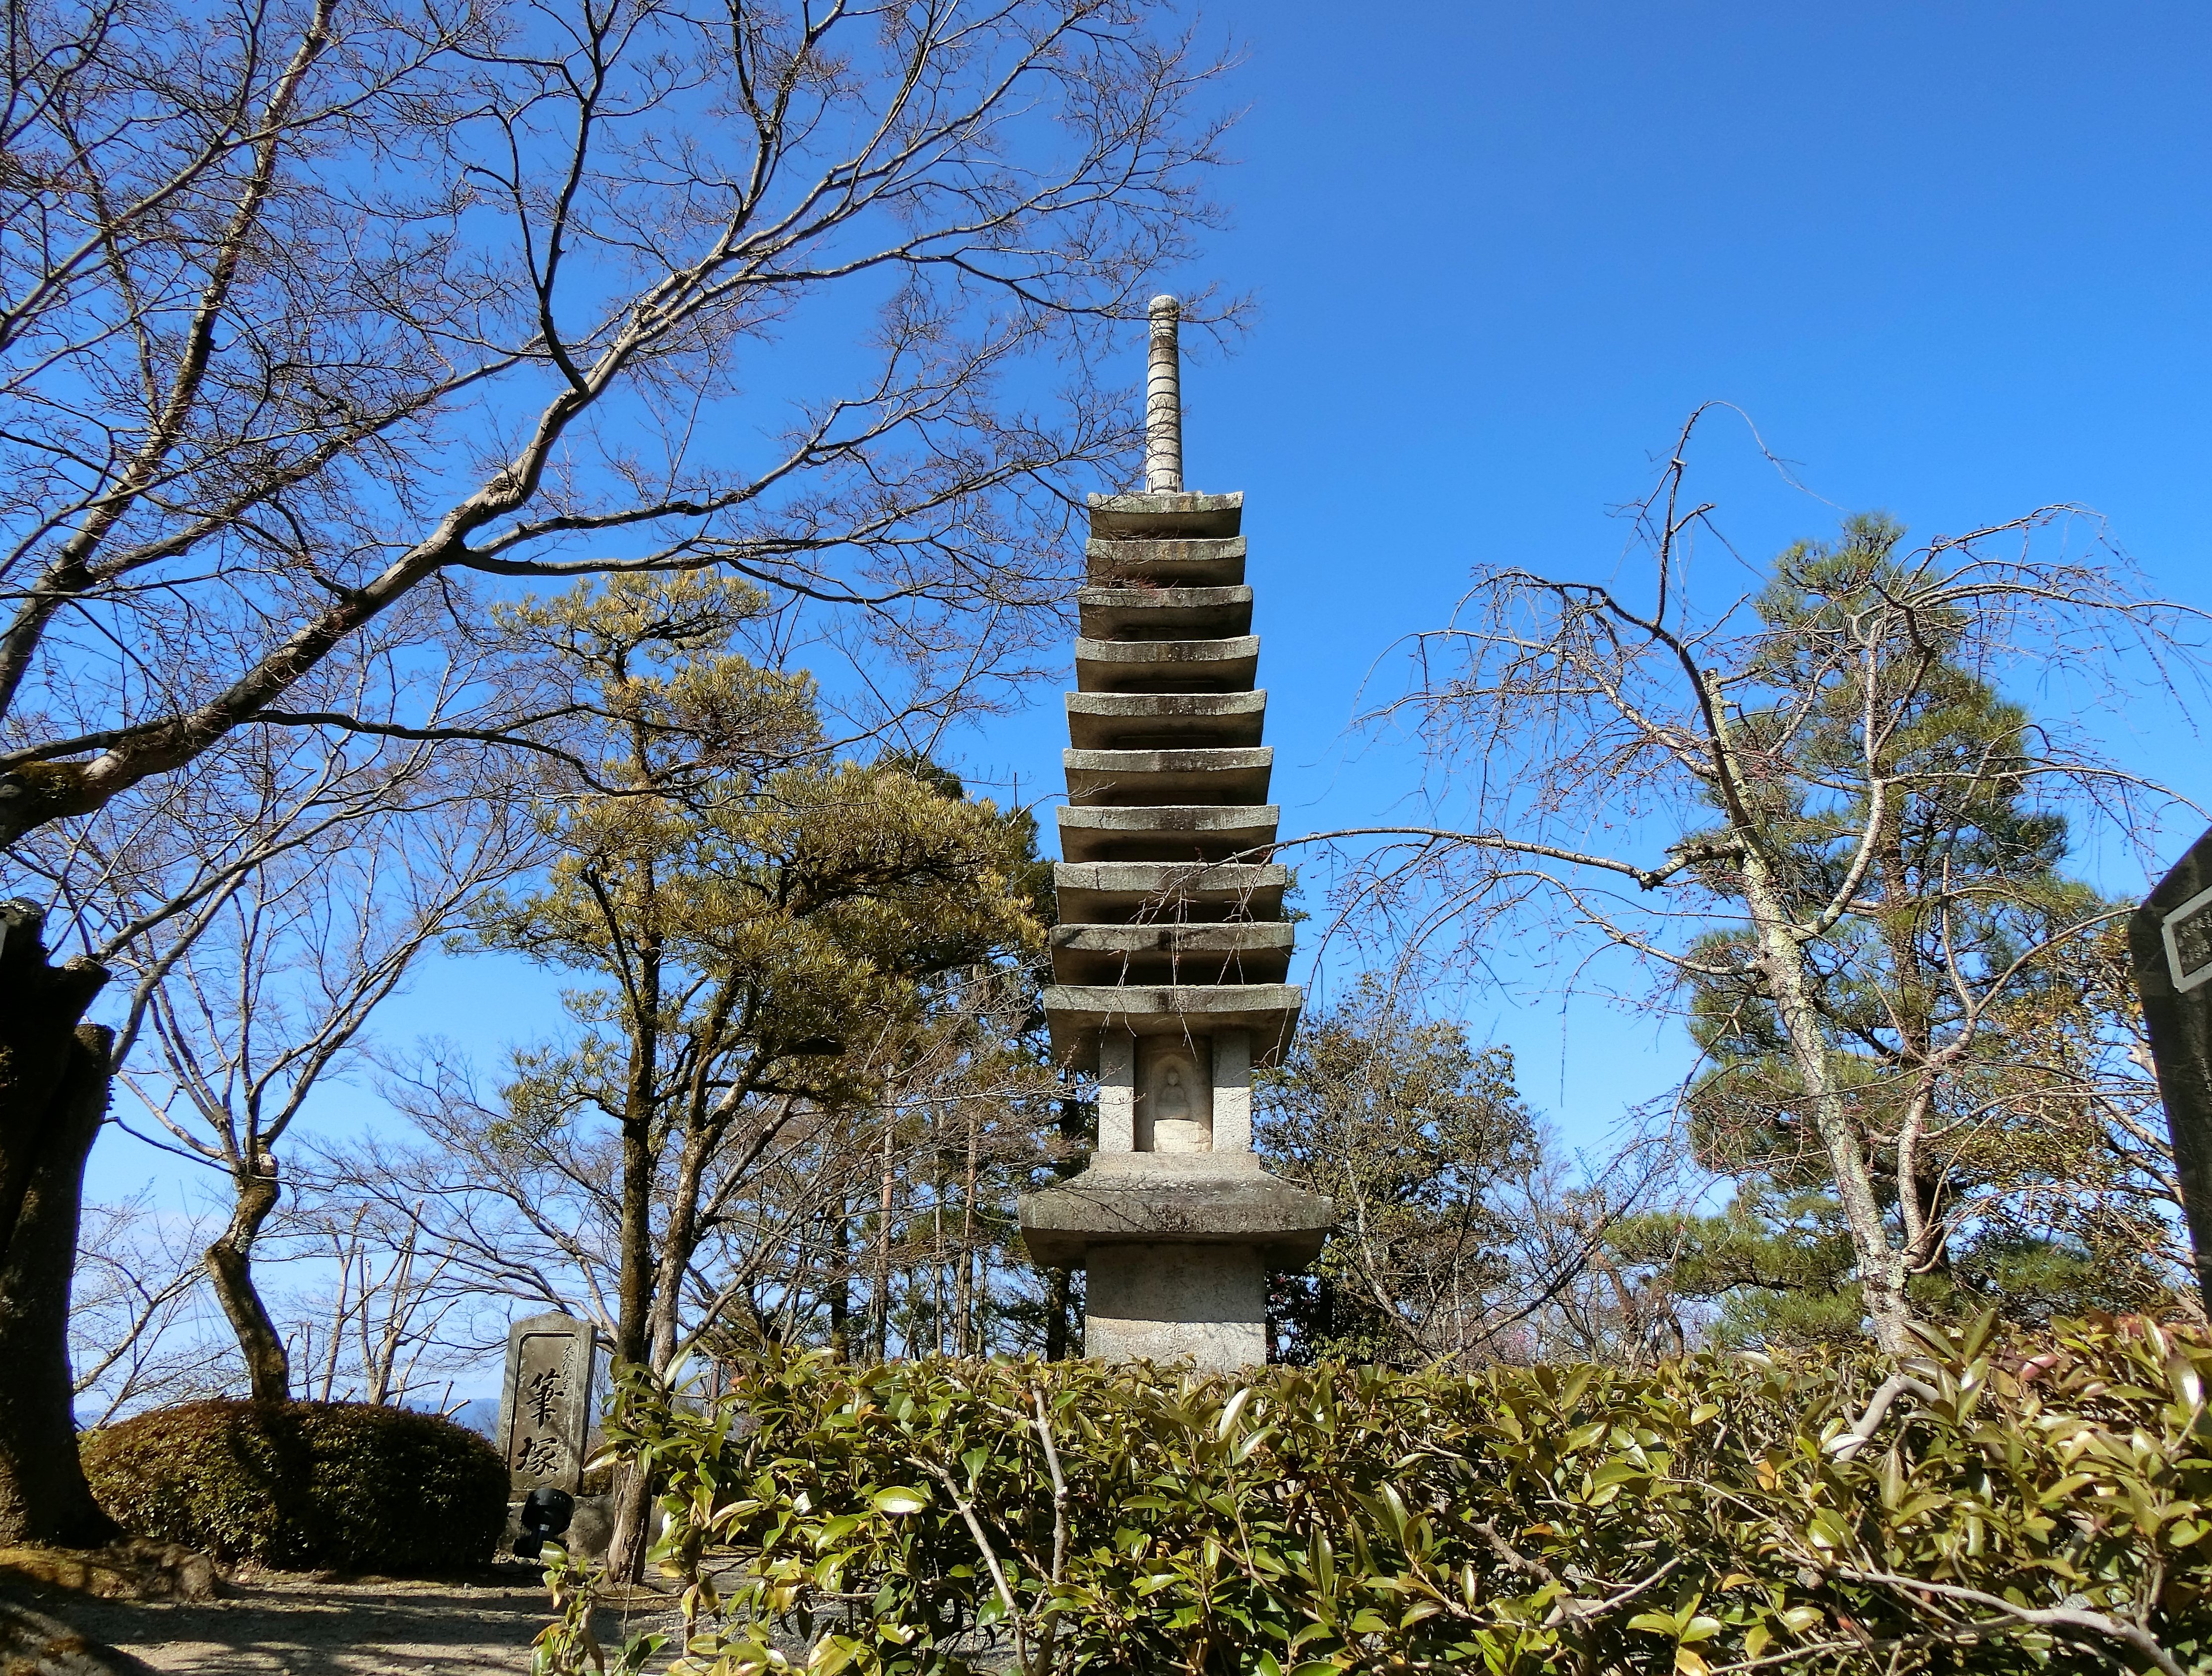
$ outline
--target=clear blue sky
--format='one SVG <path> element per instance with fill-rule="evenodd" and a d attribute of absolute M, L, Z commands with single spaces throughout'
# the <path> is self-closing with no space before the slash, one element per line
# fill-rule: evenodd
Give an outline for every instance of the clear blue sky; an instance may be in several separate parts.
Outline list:
<path fill-rule="evenodd" d="M 1476 562 L 1509 558 L 1564 575 L 1609 574 L 1625 535 L 1607 509 L 1642 493 L 1686 412 L 1708 398 L 1738 403 L 1816 494 L 1844 509 L 1885 508 L 1921 533 L 1960 530 L 2059 500 L 2095 507 L 2163 590 L 2211 606 L 2201 516 L 2212 439 L 2210 9 L 2201 5 L 1458 3 L 1358 7 L 1304 0 L 1237 0 L 1205 15 L 1247 50 L 1231 93 L 1249 110 L 1218 189 L 1235 217 L 1200 273 L 1257 294 L 1256 325 L 1229 358 L 1208 354 L 1185 372 L 1191 486 L 1243 490 L 1286 832 L 1376 818 L 1411 783 L 1403 763 L 1346 758 L 1339 740 L 1363 674 L 1394 637 L 1441 619 Z M 1524 1089 L 1574 1139 L 1595 1145 L 1624 1105 L 1662 1089 L 1680 1053 L 1668 1030 L 1545 1001 L 1487 1009 L 1469 1021 L 1520 1051 Z M 432 1029 L 477 1043 L 483 1057 L 551 1024 L 551 983 L 510 966 L 442 962 L 391 1009 L 388 1039 Z M 1779 490 L 1731 442 L 1710 456 L 1729 531 L 1753 556 L 1832 526 L 1832 508 Z M 1030 711 L 958 746 L 976 779 L 1056 783 L 1061 724 L 1055 687 Z M 94 1191 L 144 1179 L 153 1164 L 112 1135 L 96 1159 Z M 2212 792 L 2200 761 L 2163 766 L 2200 798 Z"/>

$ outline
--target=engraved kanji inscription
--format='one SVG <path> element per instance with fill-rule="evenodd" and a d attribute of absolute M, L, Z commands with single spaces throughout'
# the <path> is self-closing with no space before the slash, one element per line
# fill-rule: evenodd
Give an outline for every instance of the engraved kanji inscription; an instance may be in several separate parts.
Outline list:
<path fill-rule="evenodd" d="M 551 1477 L 558 1472 L 567 1453 L 561 1440 L 554 1435 L 525 1437 L 513 1466 L 515 1474 L 536 1477 Z"/>
<path fill-rule="evenodd" d="M 523 1392 L 524 1401 L 533 1423 L 541 1428 L 552 1423 L 564 1398 L 564 1385 L 561 1369 L 540 1370 L 532 1376 Z"/>

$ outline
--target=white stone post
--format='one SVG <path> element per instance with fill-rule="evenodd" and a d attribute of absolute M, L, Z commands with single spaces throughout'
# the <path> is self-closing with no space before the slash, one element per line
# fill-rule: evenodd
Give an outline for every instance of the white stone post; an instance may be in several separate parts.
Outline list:
<path fill-rule="evenodd" d="M 1182 440 L 1179 374 L 1179 302 L 1174 296 L 1162 295 L 1151 300 L 1146 410 L 1146 489 L 1148 493 L 1177 493 L 1182 490 Z"/>
<path fill-rule="evenodd" d="M 1125 1032 L 1109 1028 L 1101 1034 L 1099 1052 L 1097 1152 L 1125 1155 L 1135 1150 L 1136 1052 L 1135 1037 Z"/>
<path fill-rule="evenodd" d="M 1249 1154 L 1252 1149 L 1251 1120 L 1252 1069 L 1249 1032 L 1240 1030 L 1218 1030 L 1212 1036 L 1212 1145 L 1215 1152 Z"/>

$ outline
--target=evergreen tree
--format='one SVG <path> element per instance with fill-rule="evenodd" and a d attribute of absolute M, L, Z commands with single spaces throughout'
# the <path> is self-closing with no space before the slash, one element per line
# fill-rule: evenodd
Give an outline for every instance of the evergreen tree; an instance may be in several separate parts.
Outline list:
<path fill-rule="evenodd" d="M 1499 1289 L 1510 1277 L 1503 1253 L 1507 1229 L 1493 1194 L 1500 1179 L 1522 1174 L 1534 1161 L 1538 1143 L 1532 1116 L 1516 1094 L 1510 1050 L 1474 1048 L 1458 1024 L 1419 1020 L 1371 975 L 1336 1008 L 1306 1020 L 1285 1063 L 1260 1080 L 1255 1141 L 1271 1171 L 1334 1199 L 1340 1223 L 1310 1273 L 1279 1278 L 1271 1290 L 1271 1323 L 1279 1356 L 1301 1362 L 1325 1356 L 1414 1367 L 1469 1351 L 1478 1341 Z"/>
<path fill-rule="evenodd" d="M 2032 718 L 1960 661 L 1960 620 L 1938 610 L 1920 613 L 1923 655 L 1853 672 L 1812 667 L 1835 655 L 1841 619 L 1899 587 L 1897 525 L 1871 515 L 1848 521 L 1841 542 L 1792 546 L 1755 604 L 1767 666 L 1748 672 L 1757 684 L 1820 702 L 1745 710 L 1738 724 L 1745 755 L 1763 764 L 1756 817 L 1795 888 L 1811 898 L 1846 895 L 1850 868 L 1863 866 L 1850 911 L 1808 951 L 1804 993 L 1825 1042 L 1827 1076 L 1870 1146 L 1874 1187 L 1899 1246 L 1915 1252 L 1906 1289 L 1921 1313 L 1972 1313 L 1993 1301 L 2015 1317 L 2170 1304 L 2158 1217 L 2112 1106 L 2125 1104 L 2132 993 L 2110 980 L 2120 908 L 2066 875 L 2068 824 L 2039 803 Z M 1860 1308 L 1855 1259 L 1826 1149 L 1810 1118 L 1798 1059 L 1748 955 L 1751 933 L 1734 929 L 1701 939 L 1685 982 L 1704 1068 L 1689 1091 L 1690 1136 L 1699 1164 L 1743 1183 L 1735 1204 L 1710 1219 L 1624 1226 L 1614 1242 L 1627 1255 L 1669 1267 L 1678 1292 L 1721 1301 L 1718 1336 L 1740 1342 L 1856 1338 Z M 1886 719 L 1868 772 L 1869 715 Z M 1848 839 L 1878 832 L 1869 855 Z"/>

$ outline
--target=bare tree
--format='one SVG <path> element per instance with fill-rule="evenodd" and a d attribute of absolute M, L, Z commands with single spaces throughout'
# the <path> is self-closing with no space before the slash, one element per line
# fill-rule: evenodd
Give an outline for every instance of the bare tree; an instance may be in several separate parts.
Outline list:
<path fill-rule="evenodd" d="M 224 1172 L 231 1191 L 232 1213 L 204 1258 L 216 1296 L 236 1334 L 255 1399 L 281 1402 L 292 1393 L 286 1347 L 252 1277 L 255 1243 L 280 1201 L 279 1148 L 320 1086 L 348 1069 L 375 1009 L 399 987 L 418 955 L 456 927 L 482 893 L 528 867 L 540 837 L 527 812 L 504 787 L 430 771 L 410 753 L 384 780 L 380 808 L 281 851 L 228 883 L 183 947 L 159 954 L 160 979 L 148 990 L 147 1014 L 154 1053 L 143 1067 L 124 1063 L 117 1074 L 156 1128 L 155 1142 Z"/>
<path fill-rule="evenodd" d="M 1615 1246 L 1621 1228 L 1680 1214 L 1697 1194 L 1659 1111 L 1632 1113 L 1632 1138 L 1608 1155 L 1592 1159 L 1570 1156 L 1556 1135 L 1546 1135 L 1543 1152 L 1531 1167 L 1499 1185 L 1500 1208 L 1510 1234 L 1504 1252 L 1515 1276 L 1493 1313 L 1483 1322 L 1485 1350 L 1496 1360 L 1516 1362 L 1596 1362 L 1634 1368 L 1685 1350 L 1698 1329 L 1672 1290 L 1670 1272 L 1662 1265 L 1642 1266 L 1623 1260 Z"/>
<path fill-rule="evenodd" d="M 1220 125 L 1195 109 L 1217 68 L 1147 0 L 769 5 L 436 0 L 426 9 L 293 0 L 234 13 L 149 0 L 85 0 L 9 11 L 0 127 L 10 160 L 0 200 L 0 844 L 82 819 L 247 733 L 335 730 L 563 751 L 558 694 L 541 704 L 526 673 L 427 707 L 400 676 L 349 699 L 315 674 L 369 636 L 404 649 L 479 625 L 479 578 L 720 567 L 749 576 L 786 615 L 786 641 L 849 655 L 864 725 L 920 723 L 1024 667 L 1064 586 L 1058 535 L 1076 481 L 1127 454 L 1135 426 L 1091 376 L 1100 335 L 1137 312 L 1147 275 L 1187 254 Z M 0 1410 L 0 1480 L 66 1458 L 65 1282 L 77 1190 L 109 1050 L 73 1034 L 106 978 L 94 955 L 61 970 L 21 918 L 0 977 L 11 1070 L 0 1082 L 0 1358 L 42 1372 Z M 33 1495 L 0 1485 L 0 1528 L 62 1538 L 100 1528 L 88 1493 L 46 1482 Z"/>
<path fill-rule="evenodd" d="M 429 775 L 465 772 L 459 746 L 341 734 L 249 732 L 231 734 L 202 756 L 192 775 L 137 785 L 85 820 L 40 829 L 14 847 L 9 860 L 41 900 L 19 899 L 9 911 L 14 948 L 0 948 L 34 995 L 45 989 L 63 1008 L 0 1009 L 0 1030 L 13 1039 L 2 1080 L 27 1071 L 15 1085 L 32 1091 L 70 1065 L 59 1088 L 77 1088 L 70 1124 L 29 1131 L 11 1158 L 5 1267 L 16 1277 L 0 1282 L 0 1340 L 21 1375 L 12 1388 L 16 1403 L 33 1405 L 17 1432 L 0 1425 L 0 1466 L 27 1466 L 42 1487 L 18 1497 L 0 1471 L 0 1522 L 58 1539 L 96 1540 L 109 1528 L 76 1475 L 67 1441 L 41 1435 L 68 1422 L 67 1290 L 83 1161 L 106 1106 L 109 1079 L 140 1041 L 156 991 L 180 959 L 234 906 L 238 894 L 262 868 L 295 863 L 302 851 L 337 852 L 358 824 L 404 808 Z M 404 693 L 435 715 L 479 679 L 484 661 L 471 647 L 404 648 L 380 626 L 313 672 L 310 686 L 332 698 L 387 700 Z M 112 995 L 113 1027 L 82 1025 L 57 1039 L 52 1030 L 83 1015 L 116 972 L 128 984 Z M 79 951 L 58 968 L 48 957 L 47 943 Z"/>
<path fill-rule="evenodd" d="M 1510 1278 L 1498 1185 L 1534 1168 L 1539 1154 L 1535 1120 L 1516 1092 L 1510 1052 L 1474 1048 L 1461 1025 L 1416 1016 L 1413 997 L 1368 976 L 1339 1004 L 1305 1020 L 1290 1054 L 1261 1080 L 1255 1107 L 1255 1146 L 1277 1173 L 1334 1198 L 1341 1221 L 1312 1272 L 1277 1283 L 1272 1315 L 1279 1353 L 1415 1365 L 1479 1356 L 1502 1284 Z"/>
<path fill-rule="evenodd" d="M 364 1195 L 340 1193 L 292 1211 L 273 1232 L 287 1259 L 310 1264 L 325 1276 L 324 1283 L 288 1298 L 291 1325 L 284 1338 L 288 1358 L 300 1369 L 302 1394 L 321 1401 L 356 1400 L 378 1405 L 399 1402 L 478 1359 L 504 1332 L 504 1323 L 486 1332 L 489 1298 L 446 1283 L 453 1254 L 422 1249 L 420 1206 L 398 1219 L 380 1214 L 384 1207 Z"/>
<path fill-rule="evenodd" d="M 1634 1362 L 1681 1335 L 1650 1277 L 1625 1275 L 1610 1259 L 1608 1237 L 1624 1218 L 1669 1203 L 1680 1191 L 1679 1152 L 1647 1112 L 1632 1114 L 1631 1139 L 1601 1163 L 1568 1157 L 1517 1094 L 1510 1051 L 1474 1048 L 1460 1023 L 1425 1014 L 1435 1001 L 1403 972 L 1395 984 L 1367 973 L 1339 1003 L 1306 1020 L 1291 1054 L 1258 1085 L 1255 1143 L 1271 1170 L 1334 1198 L 1340 1219 L 1317 1264 L 1304 1274 L 1278 1277 L 1270 1290 L 1272 1354 L 1286 1361 L 1335 1358 L 1417 1367 L 1530 1362 L 1549 1356 Z"/>
<path fill-rule="evenodd" d="M 1954 1161 L 1990 1121 L 1988 1041 L 2019 1033 L 2045 974 L 2118 910 L 2041 884 L 2048 868 L 2023 845 L 1978 850 L 1966 838 L 1984 799 L 2085 828 L 2148 861 L 2154 813 L 2174 795 L 2102 759 L 2082 720 L 2143 685 L 2174 701 L 2199 617 L 2133 593 L 2124 558 L 2102 546 L 2078 558 L 2063 550 L 2089 522 L 2059 508 L 1910 551 L 1871 523 L 1836 545 L 1793 548 L 1763 587 L 1709 607 L 1691 583 L 1692 543 L 1714 510 L 1687 493 L 1692 418 L 1638 521 L 1652 565 L 1638 594 L 1511 569 L 1484 570 L 1451 625 L 1415 637 L 1413 690 L 1377 718 L 1409 720 L 1433 754 L 1437 819 L 1381 832 L 1347 882 L 1352 899 L 1385 912 L 1416 945 L 1456 924 L 1476 947 L 1519 927 L 1541 931 L 1524 949 L 1625 953 L 1653 985 L 1632 998 L 1646 1008 L 1731 996 L 1746 1033 L 1771 1032 L 1764 1113 L 1824 1163 L 1850 1230 L 1867 1311 L 1885 1349 L 1909 1347 L 1907 1279 L 1936 1264 L 1966 1208 L 1951 1191 Z M 2061 688 L 2060 720 L 2028 723 L 1989 696 L 2013 679 Z M 1986 725 L 1958 727 L 1945 706 L 1975 706 Z M 1869 1050 L 1849 1057 L 1838 1034 L 1855 1029 Z M 1878 980 L 1910 965 L 1909 984 Z"/>
<path fill-rule="evenodd" d="M 869 1098 L 835 1104 L 781 1096 L 754 1102 L 708 1160 L 699 1185 L 685 1263 L 669 1295 L 665 1363 L 708 1341 L 805 1338 L 836 1329 L 874 1268 L 873 1213 L 886 1141 L 896 1190 L 892 1244 L 899 1275 L 957 1298 L 963 1264 L 980 1268 L 993 1234 L 985 1200 L 1000 1188 L 982 1180 L 971 1205 L 960 1175 L 951 1176 L 941 1203 L 915 1189 L 953 1134 L 963 1149 L 974 1113 L 980 1174 L 1024 1168 L 1039 1145 L 1027 1117 L 1054 1088 L 1048 1069 L 1007 1048 L 1034 1000 L 1017 975 L 997 972 L 947 989 L 943 1008 L 927 1021 L 888 1018 L 872 1039 L 852 1045 L 848 1082 Z M 389 1068 L 384 1094 L 413 1121 L 419 1140 L 403 1145 L 382 1137 L 317 1149 L 301 1185 L 329 1216 L 365 1205 L 381 1251 L 398 1252 L 416 1231 L 417 1250 L 437 1256 L 436 1295 L 497 1297 L 592 1318 L 611 1342 L 618 1325 L 623 1206 L 617 1141 L 599 1124 L 539 1122 L 481 1082 L 450 1045 L 433 1041 Z M 678 1197 L 675 1173 L 665 1160 L 655 1182 L 654 1222 L 665 1222 Z M 949 1212 L 969 1235 L 939 1246 L 925 1232 Z M 870 1338 L 885 1313 L 872 1303 L 865 1307 Z M 520 1055 L 526 1076 L 544 1062 L 542 1054 Z M 488 1350 L 498 1337 L 479 1326 L 474 1344 Z M 935 1330 L 951 1332 L 954 1311 Z M 941 1255 L 944 1275 L 926 1274 Z"/>
<path fill-rule="evenodd" d="M 1057 530 L 1062 472 L 1122 450 L 1127 416 L 1091 394 L 1083 368 L 1090 323 L 1126 316 L 1146 274 L 1183 250 L 1217 130 L 1190 113 L 1213 64 L 1158 31 L 1143 0 L 1000 0 L 992 6 L 558 5 L 349 14 L 334 0 L 211 16 L 116 3 L 17 15 L 10 138 L 44 166 L 15 172 L 3 336 L 12 530 L 5 564 L 18 609 L 0 643 L 0 707 L 17 740 L 0 769 L 0 839 L 97 808 L 126 785 L 181 767 L 237 725 L 343 725 L 277 708 L 331 652 L 434 578 L 732 566 L 778 596 L 855 607 L 907 655 L 927 661 L 927 624 L 981 606 L 1003 637 L 1022 610 L 1049 603 L 1054 562 L 1024 535 L 1025 492 Z M 825 329 L 859 338 L 842 389 L 776 378 L 758 346 L 807 330 L 818 296 Z M 1066 351 L 1078 378 L 1054 422 L 1006 393 L 1018 364 Z M 726 402 L 755 402 L 758 442 L 716 448 Z"/>
<path fill-rule="evenodd" d="M 235 1348 L 219 1328 L 208 1332 L 198 1290 L 205 1276 L 199 1252 L 205 1243 L 204 1217 L 164 1214 L 149 1189 L 124 1201 L 88 1206 L 73 1289 L 70 1322 L 73 1388 L 80 1415 L 95 1428 L 137 1409 L 191 1399 L 223 1388 L 234 1369 Z"/>

